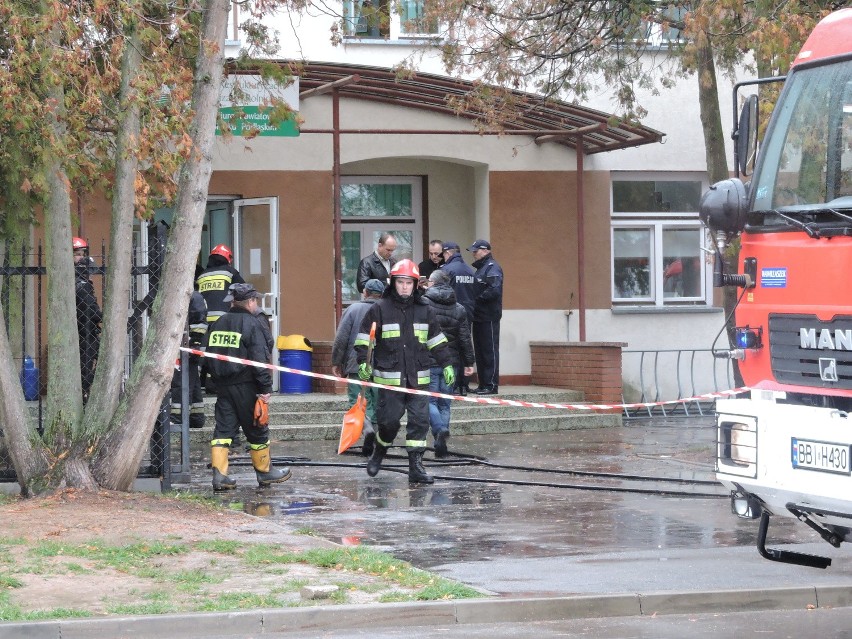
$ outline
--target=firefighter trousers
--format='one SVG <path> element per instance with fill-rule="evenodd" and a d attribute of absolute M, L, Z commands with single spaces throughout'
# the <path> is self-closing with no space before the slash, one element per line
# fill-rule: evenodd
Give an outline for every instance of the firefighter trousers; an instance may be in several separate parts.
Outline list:
<path fill-rule="evenodd" d="M 408 394 L 379 387 L 376 409 L 377 429 L 377 442 L 389 447 L 393 442 L 401 427 L 401 417 L 407 413 L 407 425 L 405 445 L 409 452 L 423 452 L 427 445 L 427 435 L 429 428 L 429 401 L 427 396 Z"/>

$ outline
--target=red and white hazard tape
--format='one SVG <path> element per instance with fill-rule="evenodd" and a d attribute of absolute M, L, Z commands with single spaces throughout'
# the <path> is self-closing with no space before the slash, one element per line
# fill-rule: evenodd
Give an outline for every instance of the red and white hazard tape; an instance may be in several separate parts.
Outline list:
<path fill-rule="evenodd" d="M 344 378 L 272 364 L 206 352 L 181 346 L 181 350 L 190 354 L 289 373 L 297 374 L 337 382 L 345 382 L 411 394 L 482 404 L 537 408 L 570 409 L 590 411 L 620 409 L 647 408 L 734 396 L 749 391 L 749 387 L 743 387 L 674 400 L 623 404 L 594 404 L 586 403 L 568 404 L 520 401 L 493 397 L 475 397 L 443 394 L 425 390 L 395 387 L 356 379 Z"/>

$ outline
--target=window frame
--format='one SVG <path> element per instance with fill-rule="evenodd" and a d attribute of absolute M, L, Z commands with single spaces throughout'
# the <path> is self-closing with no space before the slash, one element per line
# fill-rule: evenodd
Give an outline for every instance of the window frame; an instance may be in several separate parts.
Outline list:
<path fill-rule="evenodd" d="M 357 26 L 360 16 L 356 16 L 356 5 L 363 0 L 344 0 L 342 4 L 341 17 L 343 38 L 347 44 L 366 42 L 371 44 L 380 43 L 403 43 L 427 40 L 430 41 L 442 39 L 443 23 L 436 24 L 434 33 L 428 32 L 407 32 L 404 27 L 401 11 L 392 0 L 374 0 L 378 2 L 385 1 L 387 12 L 387 34 L 372 37 L 360 35 L 357 31 Z M 379 11 L 385 10 L 380 5 Z M 424 4 L 429 0 L 421 0 Z"/>
<path fill-rule="evenodd" d="M 341 187 L 352 184 L 407 184 L 411 186 L 411 215 L 396 217 L 366 216 L 352 217 L 341 215 L 341 232 L 360 232 L 360 259 L 376 250 L 374 235 L 379 232 L 408 232 L 412 234 L 411 258 L 416 264 L 422 260 L 423 211 L 424 207 L 423 194 L 423 176 L 403 176 L 351 175 L 341 177 Z M 357 299 L 343 300 L 344 306 L 358 300 Z M 343 255 L 341 250 L 341 273 L 344 273 Z M 393 257 L 400 259 L 396 252 Z"/>
<path fill-rule="evenodd" d="M 702 194 L 707 188 L 706 180 L 702 175 L 653 173 L 647 174 L 621 173 L 612 175 L 610 187 L 610 210 L 611 214 L 610 243 L 610 290 L 611 302 L 614 308 L 666 308 L 673 309 L 698 306 L 703 307 L 712 305 L 713 292 L 712 283 L 712 269 L 704 257 L 709 249 L 709 238 L 697 212 L 672 211 L 668 212 L 615 212 L 614 187 L 617 182 L 699 182 Z M 664 233 L 670 230 L 699 230 L 699 241 L 698 254 L 700 267 L 700 292 L 698 296 L 680 297 L 667 296 L 664 285 L 663 248 Z M 650 262 L 649 287 L 650 295 L 641 297 L 618 297 L 616 288 L 615 267 L 616 231 L 620 229 L 648 230 L 650 234 L 649 258 Z"/>

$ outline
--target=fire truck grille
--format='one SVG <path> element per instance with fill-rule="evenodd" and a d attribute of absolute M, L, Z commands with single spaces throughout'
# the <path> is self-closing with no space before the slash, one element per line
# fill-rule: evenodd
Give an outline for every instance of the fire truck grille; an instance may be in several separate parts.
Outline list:
<path fill-rule="evenodd" d="M 852 389 L 852 316 L 839 316 L 830 321 L 821 321 L 815 315 L 803 314 L 769 314 L 769 336 L 771 367 L 776 380 L 780 382 L 816 388 Z"/>

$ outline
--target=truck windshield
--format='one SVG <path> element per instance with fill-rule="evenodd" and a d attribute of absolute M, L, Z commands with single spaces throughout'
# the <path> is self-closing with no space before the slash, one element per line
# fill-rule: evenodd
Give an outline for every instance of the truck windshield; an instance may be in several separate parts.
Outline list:
<path fill-rule="evenodd" d="M 807 219 L 810 223 L 826 222 L 833 211 L 844 211 L 848 214 L 852 206 L 852 60 L 847 60 L 796 71 L 789 75 L 775 111 L 752 183 L 754 187 L 753 211 L 759 213 L 750 217 L 750 224 L 790 226 L 790 217 Z"/>

